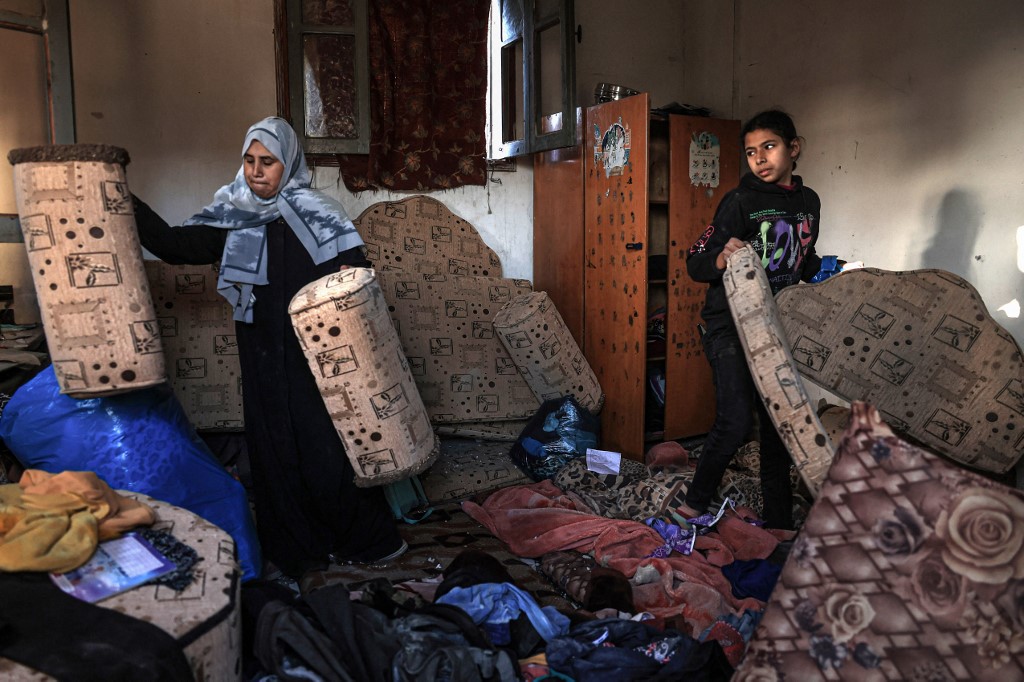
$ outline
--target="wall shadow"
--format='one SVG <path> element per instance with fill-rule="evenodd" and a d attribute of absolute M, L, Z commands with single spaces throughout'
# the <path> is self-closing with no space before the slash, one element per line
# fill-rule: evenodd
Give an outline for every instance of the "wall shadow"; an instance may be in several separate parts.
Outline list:
<path fill-rule="evenodd" d="M 982 217 L 980 204 L 971 192 L 958 188 L 947 191 L 942 197 L 937 211 L 935 230 L 921 256 L 920 267 L 943 269 L 959 275 L 977 286 L 977 279 L 973 277 L 975 261 L 974 256 L 974 248 L 981 225 Z"/>

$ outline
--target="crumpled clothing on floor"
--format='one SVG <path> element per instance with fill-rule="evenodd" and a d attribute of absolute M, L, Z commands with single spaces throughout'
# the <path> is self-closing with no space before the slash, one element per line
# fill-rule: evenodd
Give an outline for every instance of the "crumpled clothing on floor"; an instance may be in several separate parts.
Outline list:
<path fill-rule="evenodd" d="M 519 617 L 521 613 L 525 613 L 538 634 L 546 641 L 567 633 L 569 626 L 569 619 L 551 606 L 540 607 L 531 595 L 512 584 L 484 583 L 463 588 L 455 587 L 435 602 L 457 606 L 467 613 L 477 625 L 486 624 L 503 626 L 507 632 L 509 622 Z M 510 636 L 499 641 L 492 637 L 495 643 L 501 645 L 508 643 Z"/>
<path fill-rule="evenodd" d="M 738 614 L 748 608 L 763 610 L 764 602 L 752 598 L 738 599 L 732 594 L 732 586 L 719 568 L 737 559 L 767 558 L 777 546 L 779 540 L 766 530 L 749 524 L 729 513 L 717 524 L 713 532 L 698 538 L 694 552 L 689 557 L 674 553 L 664 559 L 649 556 L 665 542 L 655 530 L 639 522 L 610 519 L 592 514 L 577 499 L 562 492 L 550 480 L 534 484 L 502 489 L 490 495 L 482 503 L 462 502 L 464 511 L 482 524 L 519 556 L 535 558 L 556 550 L 573 550 L 589 554 L 601 565 L 615 568 L 631 580 L 636 608 L 676 622 L 684 620 L 689 634 L 700 633 L 717 618 L 726 613 Z"/>
<path fill-rule="evenodd" d="M 119 495 L 92 472 L 65 472 L 55 475 L 36 470 L 26 470 L 18 484 L 0 485 L 0 571 L 24 571 L 67 572 L 79 567 L 91 557 L 100 541 L 115 537 L 135 527 L 152 524 L 157 519 L 152 509 L 141 503 Z"/>

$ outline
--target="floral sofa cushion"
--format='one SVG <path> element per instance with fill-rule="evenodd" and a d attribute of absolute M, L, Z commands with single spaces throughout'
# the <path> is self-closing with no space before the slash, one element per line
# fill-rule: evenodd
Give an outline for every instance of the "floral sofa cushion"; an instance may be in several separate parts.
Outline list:
<path fill-rule="evenodd" d="M 918 680 L 1024 680 L 1024 494 L 958 467 L 895 436 L 874 407 L 860 401 L 852 404 L 850 422 L 819 495 L 788 558 L 762 620 L 734 680 L 815 680 L 838 679 Z"/>

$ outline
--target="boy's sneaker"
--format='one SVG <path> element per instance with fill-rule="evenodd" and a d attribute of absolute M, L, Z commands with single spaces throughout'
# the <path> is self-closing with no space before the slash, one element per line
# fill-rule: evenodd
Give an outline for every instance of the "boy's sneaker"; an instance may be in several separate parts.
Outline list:
<path fill-rule="evenodd" d="M 387 555 L 373 561 L 367 562 L 368 563 L 386 563 L 394 560 L 405 554 L 409 548 L 408 544 L 403 538 L 399 547 L 394 551 Z"/>

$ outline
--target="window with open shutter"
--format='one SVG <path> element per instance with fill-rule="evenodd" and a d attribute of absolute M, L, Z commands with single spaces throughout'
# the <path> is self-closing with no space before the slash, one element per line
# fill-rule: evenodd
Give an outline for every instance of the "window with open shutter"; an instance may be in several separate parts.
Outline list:
<path fill-rule="evenodd" d="M 370 144 L 370 104 L 369 89 L 367 0 L 277 0 L 279 108 L 283 116 L 291 121 L 308 156 L 325 155 L 368 153 Z"/>
<path fill-rule="evenodd" d="M 491 81 L 488 158 L 499 159 L 573 145 L 575 141 L 575 25 L 572 0 L 492 0 L 490 34 Z"/>

